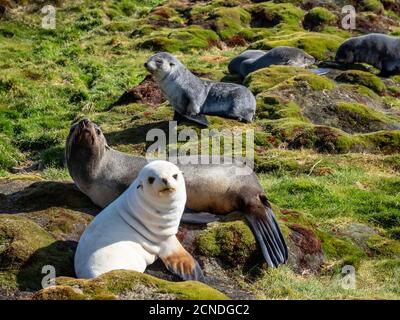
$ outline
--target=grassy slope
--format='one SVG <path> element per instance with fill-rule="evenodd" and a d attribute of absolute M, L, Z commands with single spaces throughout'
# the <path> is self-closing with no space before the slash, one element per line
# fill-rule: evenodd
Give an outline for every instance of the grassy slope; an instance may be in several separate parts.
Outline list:
<path fill-rule="evenodd" d="M 74 119 L 86 115 L 102 126 L 112 146 L 126 152 L 143 154 L 145 144 L 142 127 L 151 123 L 155 125 L 172 114 L 167 103 L 157 108 L 134 104 L 109 110 L 109 106 L 127 89 L 139 83 L 146 74 L 142 64 L 152 51 L 135 48 L 130 34 L 137 26 L 137 21 L 148 14 L 150 7 L 161 1 L 140 1 L 140 6 L 133 1 L 104 1 L 100 3 L 91 1 L 72 1 L 57 10 L 57 30 L 47 31 L 40 28 L 40 13 L 28 14 L 16 9 L 12 20 L 0 22 L 0 158 L 0 176 L 10 176 L 8 169 L 15 165 L 41 159 L 45 169 L 39 173 L 44 179 L 63 179 L 69 177 L 63 166 L 63 145 L 71 123 Z M 317 227 L 331 233 L 337 225 L 350 222 L 363 222 L 377 227 L 384 239 L 399 239 L 400 217 L 400 159 L 398 155 L 358 154 L 328 155 L 309 150 L 293 151 L 260 147 L 259 152 L 262 157 L 263 173 L 258 174 L 271 201 L 281 208 L 298 210 L 306 214 Z M 369 257 L 363 258 L 357 270 L 360 284 L 357 291 L 348 291 L 340 289 L 331 274 L 316 276 L 300 276 L 285 268 L 268 272 L 250 286 L 259 292 L 260 298 L 343 298 L 347 297 L 392 298 L 400 296 L 398 282 L 400 265 L 393 255 L 380 252 Z M 215 47 L 208 50 L 196 50 L 176 55 L 192 69 L 210 73 L 214 79 L 221 79 L 225 74 L 228 60 L 245 47 L 219 49 Z M 217 128 L 226 124 L 217 118 L 211 118 L 211 125 Z M 236 126 L 243 126 L 232 122 Z"/>

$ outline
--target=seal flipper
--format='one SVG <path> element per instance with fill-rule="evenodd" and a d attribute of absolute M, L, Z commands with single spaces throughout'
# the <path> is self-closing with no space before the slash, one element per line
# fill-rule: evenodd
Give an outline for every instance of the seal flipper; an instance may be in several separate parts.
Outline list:
<path fill-rule="evenodd" d="M 268 202 L 265 196 L 260 196 L 260 199 L 263 203 L 265 210 L 262 216 L 254 214 L 254 212 L 246 212 L 246 218 L 262 251 L 264 258 L 269 267 L 275 268 L 287 261 L 288 257 L 288 252 L 286 244 L 276 219 Z"/>
<path fill-rule="evenodd" d="M 170 238 L 168 242 L 166 247 L 160 253 L 160 257 L 163 262 L 168 270 L 173 273 L 177 275 L 184 280 L 194 280 L 202 282 L 206 282 L 202 271 L 198 263 L 192 256 L 189 252 L 187 252 L 176 238 L 177 237 L 172 237 L 173 239 Z"/>
<path fill-rule="evenodd" d="M 179 122 L 177 123 L 187 121 L 196 123 L 206 127 L 208 127 L 208 121 L 205 115 L 201 114 L 195 115 L 183 115 L 180 113 L 176 111 L 175 110 L 173 120 Z"/>

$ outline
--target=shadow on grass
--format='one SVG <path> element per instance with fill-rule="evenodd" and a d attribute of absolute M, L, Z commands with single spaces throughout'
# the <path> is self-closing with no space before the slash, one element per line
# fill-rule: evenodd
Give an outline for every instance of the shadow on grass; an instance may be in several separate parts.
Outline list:
<path fill-rule="evenodd" d="M 24 188 L 9 194 L 4 194 L 0 192 L 0 213 L 10 213 L 29 212 L 43 210 L 53 207 L 67 208 L 94 215 L 99 211 L 99 208 L 94 205 L 91 200 L 78 189 L 73 183 L 69 182 L 39 181 L 40 182 L 35 182 Z"/>

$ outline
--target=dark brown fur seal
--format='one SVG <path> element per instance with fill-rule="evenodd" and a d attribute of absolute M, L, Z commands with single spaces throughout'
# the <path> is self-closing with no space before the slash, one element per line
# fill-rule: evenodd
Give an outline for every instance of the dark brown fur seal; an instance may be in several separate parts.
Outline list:
<path fill-rule="evenodd" d="M 187 200 L 186 207 L 196 212 L 211 212 L 217 214 L 227 214 L 234 211 L 241 211 L 247 219 L 259 244 L 265 259 L 270 267 L 276 267 L 286 262 L 288 257 L 288 253 L 286 244 L 270 205 L 255 173 L 251 171 L 248 175 L 236 175 L 239 164 L 211 164 L 207 165 L 177 164 L 184 174 L 187 193 Z M 73 125 L 68 136 L 66 146 L 66 161 L 71 176 L 81 191 L 91 198 L 93 202 L 101 207 L 105 207 L 127 189 L 139 172 L 147 163 L 146 158 L 131 156 L 114 150 L 108 146 L 105 138 L 99 127 L 86 118 L 78 123 Z"/>
<path fill-rule="evenodd" d="M 338 48 L 335 58 L 336 62 L 345 64 L 360 63 L 367 63 L 381 70 L 381 76 L 388 76 L 400 73 L 400 38 L 386 35 L 373 33 L 348 39 Z"/>

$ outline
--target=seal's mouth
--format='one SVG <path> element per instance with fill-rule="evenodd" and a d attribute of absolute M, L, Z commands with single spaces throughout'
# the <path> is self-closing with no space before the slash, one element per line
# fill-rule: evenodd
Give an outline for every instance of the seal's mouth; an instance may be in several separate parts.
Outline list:
<path fill-rule="evenodd" d="M 160 194 L 166 194 L 164 193 L 170 194 L 175 192 L 176 190 L 176 189 L 172 187 L 168 187 L 166 188 L 165 188 L 159 191 Z"/>

